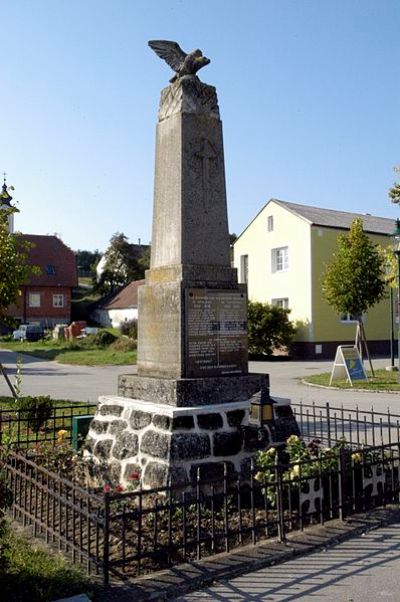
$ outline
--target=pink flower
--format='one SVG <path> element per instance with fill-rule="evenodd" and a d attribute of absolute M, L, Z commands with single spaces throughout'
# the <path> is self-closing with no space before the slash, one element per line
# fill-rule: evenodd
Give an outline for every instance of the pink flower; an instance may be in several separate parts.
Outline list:
<path fill-rule="evenodd" d="M 119 493 L 123 492 L 124 489 L 122 485 L 121 484 L 117 484 L 115 488 L 115 491 Z"/>
<path fill-rule="evenodd" d="M 131 480 L 136 481 L 140 479 L 140 475 L 138 471 L 136 470 L 134 470 L 131 474 L 129 478 Z"/>
<path fill-rule="evenodd" d="M 110 485 L 109 484 L 105 484 L 103 488 L 103 492 L 106 493 L 112 492 L 111 491 L 112 489 Z"/>

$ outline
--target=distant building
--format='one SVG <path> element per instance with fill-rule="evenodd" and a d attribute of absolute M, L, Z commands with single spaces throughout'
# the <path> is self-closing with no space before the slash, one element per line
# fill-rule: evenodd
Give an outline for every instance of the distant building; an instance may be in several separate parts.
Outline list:
<path fill-rule="evenodd" d="M 102 326 L 111 326 L 117 328 L 124 322 L 137 318 L 138 314 L 138 288 L 145 283 L 144 279 L 132 282 L 116 293 L 111 294 L 99 301 L 91 312 L 92 319 Z"/>
<path fill-rule="evenodd" d="M 30 281 L 21 285 L 21 294 L 17 304 L 8 308 L 7 314 L 22 323 L 40 322 L 44 326 L 52 326 L 57 323 L 71 322 L 71 305 L 72 289 L 78 285 L 75 253 L 56 236 L 28 234 L 21 234 L 20 237 L 33 245 L 29 252 L 29 261 L 31 265 L 39 266 L 42 274 L 31 276 Z M 12 207 L 11 202 L 12 197 L 8 193 L 5 181 L 0 198 L 0 207 Z M 13 213 L 9 225 L 10 232 L 14 233 Z"/>
<path fill-rule="evenodd" d="M 324 299 L 321 290 L 321 282 L 325 267 L 331 260 L 336 249 L 338 235 L 347 232 L 356 216 L 362 218 L 364 230 L 374 242 L 384 246 L 390 244 L 389 236 L 394 228 L 394 220 L 368 215 L 363 215 L 308 206 L 271 199 L 238 237 L 234 245 L 234 265 L 238 270 L 240 282 L 247 283 L 249 300 L 271 303 L 291 310 L 290 318 L 299 328 L 293 349 L 296 355 L 311 358 L 332 358 L 337 345 L 354 343 L 356 327 L 353 317 L 348 315 L 337 315 Z M 389 300 L 385 299 L 368 311 L 364 319 L 366 333 L 372 353 L 389 353 L 390 317 Z"/>

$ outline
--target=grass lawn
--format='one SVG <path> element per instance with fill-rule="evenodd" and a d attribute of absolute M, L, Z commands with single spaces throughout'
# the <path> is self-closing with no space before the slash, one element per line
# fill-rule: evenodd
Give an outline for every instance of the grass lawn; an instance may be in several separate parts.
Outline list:
<path fill-rule="evenodd" d="M 400 391 L 399 373 L 388 371 L 383 369 L 379 370 L 375 370 L 375 377 L 372 377 L 371 373 L 367 371 L 368 381 L 353 381 L 353 388 L 362 389 L 373 391 Z M 303 382 L 329 387 L 331 372 L 304 377 Z M 333 380 L 332 387 L 349 389 L 352 388 L 349 382 L 344 379 L 342 380 Z"/>
<path fill-rule="evenodd" d="M 50 601 L 86 592 L 91 597 L 94 588 L 82 571 L 71 565 L 58 554 L 52 553 L 45 549 L 43 545 L 37 541 L 30 538 L 27 534 L 17 533 L 13 527 L 7 525 L 0 538 L 1 559 L 0 570 L 1 597 L 3 601 L 28 602 Z"/>
<path fill-rule="evenodd" d="M 16 352 L 25 353 L 48 360 L 56 360 L 61 363 L 80 365 L 117 365 L 132 364 L 136 363 L 136 350 L 129 349 L 125 349 L 123 344 L 100 347 L 91 343 L 90 336 L 86 339 L 76 340 L 71 342 L 52 340 L 45 340 L 36 342 L 16 341 L 0 341 L 0 348 L 9 349 Z"/>

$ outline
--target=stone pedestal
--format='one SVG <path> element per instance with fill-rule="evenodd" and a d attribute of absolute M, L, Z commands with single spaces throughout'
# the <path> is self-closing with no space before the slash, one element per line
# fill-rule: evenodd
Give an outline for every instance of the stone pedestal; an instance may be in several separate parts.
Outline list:
<path fill-rule="evenodd" d="M 248 401 L 187 408 L 180 408 L 122 397 L 102 396 L 99 401 L 99 406 L 91 425 L 87 442 L 95 460 L 109 464 L 114 482 L 126 487 L 129 483 L 129 477 L 132 471 L 139 469 L 141 473 L 141 483 L 144 488 L 153 488 L 166 485 L 170 477 L 173 483 L 184 484 L 194 482 L 199 468 L 201 477 L 223 476 L 225 462 L 231 475 L 235 475 L 246 467 L 249 458 L 257 450 L 268 445 L 272 439 L 268 431 L 261 444 L 257 429 L 246 431 L 248 423 Z"/>

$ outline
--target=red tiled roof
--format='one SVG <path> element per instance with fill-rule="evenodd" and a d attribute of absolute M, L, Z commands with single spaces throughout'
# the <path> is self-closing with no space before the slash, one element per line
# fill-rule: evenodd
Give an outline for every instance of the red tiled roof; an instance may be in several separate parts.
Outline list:
<path fill-rule="evenodd" d="M 138 287 L 144 284 L 146 280 L 140 280 L 132 282 L 122 289 L 107 301 L 102 307 L 107 310 L 114 309 L 119 309 L 136 308 L 138 300 Z"/>
<path fill-rule="evenodd" d="M 75 253 L 56 236 L 44 235 L 20 234 L 21 238 L 35 245 L 29 251 L 29 262 L 33 265 L 38 265 L 41 269 L 41 274 L 30 278 L 29 284 L 35 286 L 57 286 L 76 287 L 78 283 Z"/>

